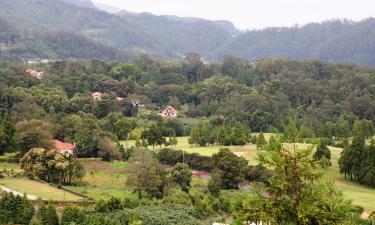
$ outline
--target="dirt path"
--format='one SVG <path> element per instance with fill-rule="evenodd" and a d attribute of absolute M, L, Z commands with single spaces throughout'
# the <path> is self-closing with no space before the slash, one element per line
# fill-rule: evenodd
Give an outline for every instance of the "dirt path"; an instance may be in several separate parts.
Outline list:
<path fill-rule="evenodd" d="M 5 192 L 9 193 L 13 193 L 13 195 L 18 196 L 24 197 L 23 196 L 25 195 L 21 193 L 16 191 L 3 186 L 0 186 L 0 189 L 4 191 Z M 38 196 L 28 195 L 26 196 L 28 200 L 30 200 L 34 201 L 38 199 L 38 197 L 36 197 Z"/>

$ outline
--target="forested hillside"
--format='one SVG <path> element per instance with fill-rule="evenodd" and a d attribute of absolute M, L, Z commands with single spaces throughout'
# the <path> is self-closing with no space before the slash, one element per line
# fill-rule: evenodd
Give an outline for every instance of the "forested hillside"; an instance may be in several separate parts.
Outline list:
<path fill-rule="evenodd" d="M 350 21 L 342 21 L 338 20 L 328 21 L 320 24 L 316 23 L 312 23 L 301 27 L 281 28 L 269 28 L 262 30 L 256 30 L 243 33 L 220 49 L 216 54 L 219 56 L 227 54 L 231 54 L 249 59 L 256 59 L 273 56 L 285 57 L 297 59 L 318 59 L 337 62 L 351 61 L 362 64 L 371 65 L 375 65 L 375 59 L 374 55 L 375 49 L 375 19 L 371 18 L 357 23 Z"/>
<path fill-rule="evenodd" d="M 7 46 L 2 48 L 1 57 L 6 58 L 12 57 L 27 58 L 31 57 L 62 58 L 96 58 L 114 60 L 122 60 L 127 57 L 119 57 L 119 55 L 136 55 L 143 53 L 167 59 L 173 59 L 180 58 L 188 52 L 195 52 L 199 53 L 208 60 L 222 60 L 225 54 L 255 60 L 267 57 L 286 57 L 294 59 L 316 59 L 337 62 L 353 62 L 361 64 L 374 66 L 375 38 L 375 19 L 371 18 L 358 22 L 354 22 L 346 20 L 334 20 L 321 23 L 312 23 L 301 27 L 279 28 L 269 28 L 242 32 L 238 31 L 232 23 L 227 21 L 212 21 L 195 18 L 184 18 L 173 16 L 157 16 L 147 13 L 134 13 L 123 11 L 115 15 L 93 8 L 90 1 L 30 0 L 16 0 L 12 1 L 0 0 L 0 19 L 10 22 L 11 31 L 8 25 L 0 30 L 2 45 Z M 53 33 L 55 37 L 63 33 L 73 37 L 60 37 L 52 43 L 41 40 L 39 36 L 47 36 Z M 70 47 L 72 54 L 61 53 L 68 45 L 68 39 L 71 46 L 79 46 L 84 43 L 80 49 L 82 53 Z M 15 34 L 19 36 L 17 43 L 4 41 L 4 36 L 11 39 Z M 96 46 L 97 50 L 87 49 Z"/>

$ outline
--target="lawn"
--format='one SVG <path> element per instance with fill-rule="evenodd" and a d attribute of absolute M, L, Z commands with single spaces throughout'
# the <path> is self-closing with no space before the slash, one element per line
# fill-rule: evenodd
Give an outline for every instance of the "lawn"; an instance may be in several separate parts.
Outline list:
<path fill-rule="evenodd" d="M 365 186 L 344 179 L 344 176 L 339 173 L 338 160 L 340 156 L 342 149 L 338 148 L 330 147 L 331 152 L 332 156 L 331 163 L 332 161 L 332 167 L 328 168 L 325 172 L 325 176 L 329 179 L 333 179 L 335 182 L 335 186 L 344 193 L 344 194 L 348 199 L 352 199 L 354 204 L 364 207 L 367 212 L 375 211 L 375 189 L 365 187 Z"/>
<path fill-rule="evenodd" d="M 79 196 L 47 184 L 25 178 L 5 178 L 0 180 L 0 185 L 4 186 L 13 190 L 30 195 L 37 196 L 43 200 L 64 201 L 80 201 L 84 199 Z"/>
<path fill-rule="evenodd" d="M 101 161 L 100 159 L 86 159 L 81 161 L 85 167 L 86 173 L 79 186 L 65 186 L 66 189 L 74 191 L 80 193 L 97 200 L 102 199 L 108 199 L 112 196 L 120 198 L 124 198 L 125 196 L 132 195 L 132 190 L 128 187 L 125 184 L 127 176 L 126 174 L 128 169 L 130 165 L 126 162 L 115 161 L 110 163 Z"/>

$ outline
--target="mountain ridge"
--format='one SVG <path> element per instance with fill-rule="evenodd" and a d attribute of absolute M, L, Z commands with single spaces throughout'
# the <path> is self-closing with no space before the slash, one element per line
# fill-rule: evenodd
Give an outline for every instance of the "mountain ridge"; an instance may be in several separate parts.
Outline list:
<path fill-rule="evenodd" d="M 64 45 L 72 50 L 71 58 L 80 56 L 76 49 L 69 48 L 80 43 L 85 47 L 91 46 L 100 49 L 96 51 L 83 49 L 85 57 L 93 57 L 114 60 L 124 59 L 118 55 L 135 56 L 142 53 L 166 59 L 180 59 L 189 52 L 196 52 L 200 54 L 207 60 L 215 61 L 222 60 L 226 54 L 251 60 L 257 60 L 263 58 L 285 57 L 293 59 L 310 59 L 325 60 L 335 62 L 351 62 L 368 65 L 375 65 L 375 19 L 371 18 L 357 22 L 346 20 L 333 20 L 320 23 L 311 23 L 303 26 L 268 28 L 258 30 L 238 31 L 232 23 L 227 21 L 213 21 L 190 17 L 181 17 L 166 15 L 159 16 L 148 13 L 135 13 L 124 11 L 113 14 L 92 7 L 89 0 L 82 2 L 78 0 L 0 0 L 0 17 L 9 22 L 0 32 L 0 43 L 3 47 L 0 56 L 6 56 L 20 57 L 36 55 L 56 55 L 56 57 L 70 57 L 62 50 Z M 2 40 L 8 36 L 19 42 L 8 46 L 8 40 Z M 53 33 L 52 43 L 50 38 L 42 39 L 44 33 L 48 37 Z M 56 35 L 70 36 L 71 38 L 57 37 Z M 9 25 L 17 30 L 16 35 Z M 103 58 L 99 53 L 105 53 Z"/>

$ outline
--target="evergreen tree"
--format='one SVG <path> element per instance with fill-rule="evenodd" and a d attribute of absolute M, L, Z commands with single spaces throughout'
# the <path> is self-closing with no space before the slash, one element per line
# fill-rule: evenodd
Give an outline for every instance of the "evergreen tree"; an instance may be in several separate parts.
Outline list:
<path fill-rule="evenodd" d="M 187 192 L 189 192 L 190 186 L 191 188 L 192 173 L 188 165 L 187 164 L 177 163 L 172 169 L 171 174 L 174 181 L 175 182 L 180 186 L 182 191 Z"/>
<path fill-rule="evenodd" d="M 5 116 L 1 122 L 0 123 L 0 155 L 6 152 L 13 152 L 18 150 L 16 134 L 16 127 L 12 120 L 10 116 Z"/>
<path fill-rule="evenodd" d="M 42 225 L 59 225 L 59 221 L 57 215 L 56 210 L 53 206 L 49 204 L 50 205 L 44 206 L 46 205 L 42 205 L 40 209 L 40 220 Z"/>
<path fill-rule="evenodd" d="M 315 162 L 312 158 L 312 148 L 301 150 L 281 148 L 277 147 L 265 152 L 258 152 L 259 162 L 268 167 L 273 167 L 275 172 L 269 180 L 269 184 L 267 187 L 256 189 L 256 194 L 242 200 L 240 204 L 236 204 L 234 208 L 234 224 L 238 225 L 251 222 L 263 222 L 263 224 L 294 224 L 298 225 L 307 224 L 336 225 L 346 224 L 345 222 L 350 220 L 353 207 L 350 202 L 343 198 L 343 194 L 334 188 L 332 183 L 320 183 L 321 176 L 315 166 Z M 268 193 L 267 197 L 263 193 Z M 272 146 L 280 146 L 280 144 Z"/>
<path fill-rule="evenodd" d="M 263 149 L 263 148 L 267 143 L 263 134 L 263 132 L 261 132 L 259 133 L 256 143 L 258 151 L 259 150 Z"/>
<path fill-rule="evenodd" d="M 330 161 L 331 157 L 331 153 L 324 140 L 321 139 L 316 149 L 316 151 L 313 156 L 314 160 L 319 161 L 321 166 L 324 168 L 331 165 Z"/>
<path fill-rule="evenodd" d="M 23 198 L 19 196 L 14 196 L 14 195 L 10 193 L 11 194 L 6 194 L 0 201 L 0 224 L 12 224 L 29 225 L 32 218 L 34 214 L 34 209 L 32 204 L 25 198 Z"/>
<path fill-rule="evenodd" d="M 242 123 L 238 122 L 237 122 L 232 132 L 232 145 L 244 145 L 247 143 L 248 139 L 248 135 L 247 131 L 245 127 Z"/>
<path fill-rule="evenodd" d="M 78 207 L 74 206 L 68 206 L 64 208 L 61 219 L 61 225 L 70 225 L 72 224 L 83 225 L 85 220 L 85 215 Z"/>

